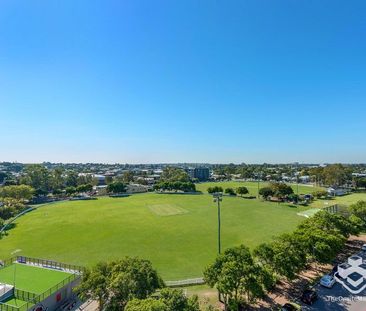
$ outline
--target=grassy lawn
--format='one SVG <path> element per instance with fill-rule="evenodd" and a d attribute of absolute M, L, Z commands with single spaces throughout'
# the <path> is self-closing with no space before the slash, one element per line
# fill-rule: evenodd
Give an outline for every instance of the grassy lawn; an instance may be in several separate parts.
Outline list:
<path fill-rule="evenodd" d="M 94 201 L 70 201 L 47 205 L 23 216 L 17 220 L 15 228 L 9 230 L 9 235 L 0 240 L 0 259 L 9 258 L 14 250 L 23 255 L 89 266 L 101 260 L 112 260 L 127 255 L 150 259 L 165 280 L 172 280 L 202 276 L 202 269 L 215 258 L 217 250 L 217 208 L 208 194 L 196 195 L 169 195 L 148 193 L 122 198 L 100 198 Z M 301 207 L 291 207 L 287 205 L 233 197 L 224 197 L 222 204 L 222 248 L 234 246 L 243 243 L 251 247 L 269 240 L 274 236 L 294 229 L 304 218 L 296 214 L 308 208 Z"/>
<path fill-rule="evenodd" d="M 350 205 L 356 202 L 361 200 L 366 201 L 366 193 L 354 193 L 347 195 L 333 198 L 329 200 L 316 200 L 310 205 L 313 207 L 320 207 L 318 208 L 329 206 L 336 204 L 340 204 L 349 206 Z"/>
<path fill-rule="evenodd" d="M 65 272 L 47 269 L 21 264 L 13 264 L 11 265 L 0 269 L 0 283 L 6 283 L 4 284 L 14 285 L 14 278 L 16 288 L 26 291 L 32 292 L 37 294 L 41 294 L 50 288 L 56 285 L 71 275 Z"/>

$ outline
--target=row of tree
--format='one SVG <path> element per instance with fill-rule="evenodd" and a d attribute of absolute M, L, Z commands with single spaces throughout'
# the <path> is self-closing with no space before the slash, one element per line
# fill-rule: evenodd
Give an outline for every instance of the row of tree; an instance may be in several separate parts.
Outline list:
<path fill-rule="evenodd" d="M 261 244 L 251 252 L 245 245 L 228 249 L 216 258 L 215 262 L 205 269 L 204 276 L 207 283 L 212 287 L 216 287 L 222 295 L 224 303 L 229 310 L 239 310 L 240 306 L 253 302 L 258 298 L 262 297 L 282 278 L 292 279 L 305 268 L 308 263 L 312 261 L 323 263 L 330 263 L 340 251 L 349 236 L 360 232 L 362 223 L 359 217 L 352 215 L 348 218 L 322 211 L 301 223 L 293 233 L 284 234 L 277 237 L 271 242 Z"/>
<path fill-rule="evenodd" d="M 185 182 L 179 181 L 162 181 L 154 185 L 154 190 L 161 191 L 175 191 L 190 192 L 194 192 L 196 191 L 196 187 L 194 183 L 189 181 Z"/>

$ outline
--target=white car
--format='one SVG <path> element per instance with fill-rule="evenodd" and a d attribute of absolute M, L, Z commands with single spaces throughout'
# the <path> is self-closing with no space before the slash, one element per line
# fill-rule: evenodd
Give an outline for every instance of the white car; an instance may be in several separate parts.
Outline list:
<path fill-rule="evenodd" d="M 366 244 L 363 244 L 361 248 L 362 251 L 366 251 Z"/>
<path fill-rule="evenodd" d="M 325 275 L 321 278 L 320 283 L 321 285 L 328 288 L 332 288 L 332 287 L 334 284 L 336 282 L 334 277 L 330 275 Z"/>

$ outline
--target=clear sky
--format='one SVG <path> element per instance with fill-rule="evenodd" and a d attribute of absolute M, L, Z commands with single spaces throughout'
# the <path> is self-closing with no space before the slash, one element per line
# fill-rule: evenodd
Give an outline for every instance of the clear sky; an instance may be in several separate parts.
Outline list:
<path fill-rule="evenodd" d="M 277 162 L 366 162 L 366 0 L 360 0 L 240 0 L 236 1 L 198 0 L 159 1 L 65 0 L 60 1 L 0 0 L 0 161 L 39 162 L 117 162 L 126 163 L 177 162 L 250 163 Z"/>

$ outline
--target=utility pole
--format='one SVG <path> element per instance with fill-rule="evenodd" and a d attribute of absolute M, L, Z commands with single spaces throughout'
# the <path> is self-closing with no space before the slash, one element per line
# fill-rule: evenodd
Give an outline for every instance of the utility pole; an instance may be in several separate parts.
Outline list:
<path fill-rule="evenodd" d="M 218 192 L 217 192 L 213 194 L 213 201 L 217 203 L 218 213 L 218 253 L 221 254 L 221 215 L 220 202 L 222 202 L 222 193 Z"/>

